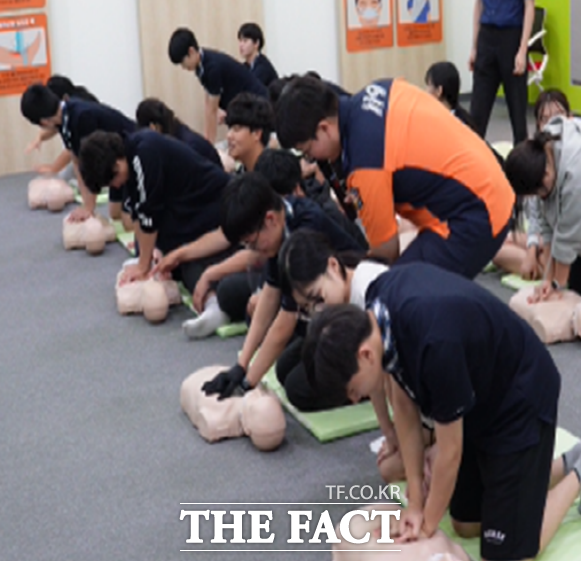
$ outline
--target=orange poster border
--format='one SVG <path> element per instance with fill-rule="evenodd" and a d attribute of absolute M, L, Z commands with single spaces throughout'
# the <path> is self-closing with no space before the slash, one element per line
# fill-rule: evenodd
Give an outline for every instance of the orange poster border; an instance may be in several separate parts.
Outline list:
<path fill-rule="evenodd" d="M 0 12 L 11 12 L 20 10 L 37 9 L 42 9 L 46 7 L 46 0 L 0 0 Z"/>
<path fill-rule="evenodd" d="M 426 44 L 441 43 L 443 39 L 443 11 L 442 0 L 437 0 L 439 4 L 439 20 L 435 22 L 423 24 L 409 23 L 402 24 L 400 17 L 400 2 L 398 1 L 396 5 L 397 15 L 397 41 L 398 47 L 404 47 L 417 46 Z"/>
<path fill-rule="evenodd" d="M 19 95 L 23 93 L 29 85 L 39 82 L 46 83 L 51 74 L 51 59 L 48 33 L 47 16 L 43 13 L 32 13 L 0 18 L 0 33 L 35 28 L 43 28 L 46 45 L 47 63 L 42 66 L 25 66 L 22 55 L 5 49 L 0 55 L 5 55 L 6 64 L 10 64 L 13 60 L 14 64 L 10 69 L 0 71 L 0 97 Z"/>
<path fill-rule="evenodd" d="M 384 6 L 384 8 L 389 10 L 391 25 L 373 28 L 349 29 L 349 9 L 348 2 L 354 0 L 344 0 L 344 12 L 346 36 L 346 46 L 347 52 L 354 53 L 386 48 L 390 48 L 394 46 L 393 2 L 393 0 L 384 0 L 389 6 Z"/>

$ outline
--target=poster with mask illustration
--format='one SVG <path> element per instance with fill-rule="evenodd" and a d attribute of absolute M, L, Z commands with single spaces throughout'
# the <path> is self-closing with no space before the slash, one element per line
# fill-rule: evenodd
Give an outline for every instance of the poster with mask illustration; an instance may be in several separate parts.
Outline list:
<path fill-rule="evenodd" d="M 397 44 L 401 47 L 414 46 L 431 43 L 437 43 L 441 42 L 443 37 L 442 14 L 441 0 L 397 0 Z"/>
<path fill-rule="evenodd" d="M 0 96 L 17 95 L 22 94 L 31 83 L 44 82 L 51 76 L 50 58 L 47 35 L 47 20 L 45 14 L 30 14 L 16 17 L 0 19 Z"/>
<path fill-rule="evenodd" d="M 347 52 L 359 52 L 392 47 L 394 42 L 392 12 L 393 14 L 393 0 L 344 0 L 347 37 Z"/>

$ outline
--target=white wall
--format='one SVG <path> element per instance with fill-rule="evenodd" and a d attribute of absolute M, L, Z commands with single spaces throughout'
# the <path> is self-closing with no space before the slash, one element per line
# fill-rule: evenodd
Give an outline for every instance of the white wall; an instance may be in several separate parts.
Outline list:
<path fill-rule="evenodd" d="M 339 81 L 338 9 L 342 3 L 337 0 L 264 0 L 266 53 L 281 76 L 293 73 L 303 73 L 309 70 L 316 70 L 323 78 L 335 82 Z"/>
<path fill-rule="evenodd" d="M 474 0 L 443 0 L 444 8 L 444 33 L 446 44 L 447 59 L 455 64 L 459 70 L 461 77 L 461 93 L 469 93 L 472 89 L 472 74 L 468 68 L 468 62 L 472 45 Z"/>
<path fill-rule="evenodd" d="M 143 96 L 141 59 L 139 39 L 137 0 L 49 0 L 48 9 L 50 40 L 53 73 L 65 74 L 76 83 L 85 86 L 103 102 L 122 111 L 132 118 L 137 105 Z"/>

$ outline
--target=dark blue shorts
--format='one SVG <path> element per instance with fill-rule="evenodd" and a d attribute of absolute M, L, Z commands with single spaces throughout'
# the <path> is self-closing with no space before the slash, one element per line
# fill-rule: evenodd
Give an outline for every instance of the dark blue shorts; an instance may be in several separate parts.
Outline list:
<path fill-rule="evenodd" d="M 464 227 L 450 227 L 450 234 L 448 238 L 444 238 L 429 229 L 420 233 L 394 264 L 395 265 L 417 262 L 427 262 L 470 279 L 475 278 L 494 257 L 504 242 L 510 230 L 510 221 L 495 238 L 491 235 L 489 224 L 482 224 L 480 228 L 476 222 Z"/>

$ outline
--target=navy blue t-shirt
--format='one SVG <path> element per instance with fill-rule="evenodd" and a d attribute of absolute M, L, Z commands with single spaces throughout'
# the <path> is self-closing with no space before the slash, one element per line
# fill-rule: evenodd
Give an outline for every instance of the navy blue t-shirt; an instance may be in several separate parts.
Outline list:
<path fill-rule="evenodd" d="M 251 64 L 245 63 L 243 64 L 257 77 L 259 81 L 267 87 L 275 80 L 278 79 L 278 73 L 268 58 L 260 52 Z"/>
<path fill-rule="evenodd" d="M 220 200 L 222 192 L 230 178 L 226 172 L 178 140 L 147 129 L 143 129 L 125 137 L 126 155 L 130 172 L 130 178 L 126 185 L 125 209 L 131 213 L 133 220 L 139 222 L 141 230 L 146 233 L 157 233 L 157 247 L 165 253 L 196 240 L 200 236 L 219 227 L 220 223 Z"/>
<path fill-rule="evenodd" d="M 186 144 L 195 151 L 221 168 L 223 168 L 222 161 L 215 147 L 205 137 L 191 129 L 183 123 L 180 123 L 176 128 L 174 136 L 179 140 Z"/>
<path fill-rule="evenodd" d="M 361 251 L 365 249 L 323 211 L 319 205 L 313 201 L 306 198 L 286 197 L 284 201 L 285 215 L 285 225 L 284 240 L 294 232 L 300 229 L 310 229 L 325 234 L 332 247 L 338 251 Z M 298 307 L 292 296 L 291 291 L 282 285 L 277 255 L 269 259 L 266 266 L 266 282 L 272 287 L 283 290 L 282 295 L 281 305 L 284 310 L 292 312 L 298 311 Z"/>
<path fill-rule="evenodd" d="M 241 92 L 249 92 L 268 99 L 268 90 L 246 66 L 224 53 L 208 49 L 200 50 L 201 58 L 196 74 L 207 93 L 213 96 L 220 96 L 219 107 L 225 110 L 232 99 Z"/>
<path fill-rule="evenodd" d="M 392 268 L 372 283 L 366 292 L 366 308 L 372 311 L 378 321 L 384 341 L 384 367 L 417 405 L 424 415 L 443 425 L 464 418 L 464 435 L 483 451 L 494 454 L 510 454 L 535 444 L 540 440 L 538 420 L 556 425 L 558 400 L 560 389 L 560 376 L 550 354 L 529 325 L 493 295 L 475 283 L 426 263 L 415 263 Z"/>
<path fill-rule="evenodd" d="M 73 98 L 63 102 L 63 118 L 62 125 L 58 127 L 59 132 L 66 148 L 78 157 L 82 140 L 97 130 L 101 131 L 121 134 L 134 132 L 137 128 L 136 123 L 117 110 L 102 104 Z"/>
<path fill-rule="evenodd" d="M 501 28 L 522 27 L 524 22 L 524 10 L 525 0 L 483 0 L 483 8 L 480 23 L 486 25 L 490 25 Z"/>

